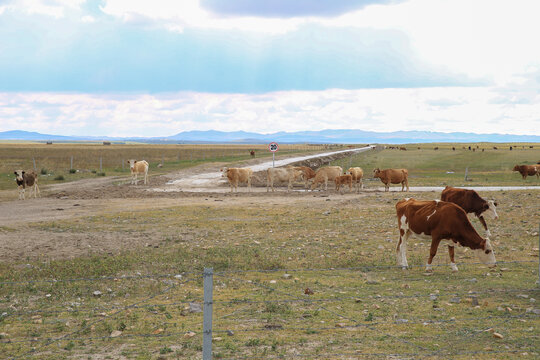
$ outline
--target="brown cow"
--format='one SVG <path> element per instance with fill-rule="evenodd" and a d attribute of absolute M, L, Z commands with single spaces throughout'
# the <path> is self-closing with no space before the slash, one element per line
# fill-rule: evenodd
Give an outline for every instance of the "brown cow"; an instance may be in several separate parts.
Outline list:
<path fill-rule="evenodd" d="M 305 182 L 305 187 L 307 190 L 309 180 L 315 177 L 316 173 L 314 170 L 309 167 L 305 166 L 295 166 L 294 169 L 302 171 L 304 180 Z"/>
<path fill-rule="evenodd" d="M 536 165 L 515 165 L 513 169 L 513 171 L 517 171 L 521 174 L 523 179 L 527 179 L 527 176 L 532 176 L 536 175 L 538 179 L 539 176 L 540 178 L 540 166 Z"/>
<path fill-rule="evenodd" d="M 487 201 L 481 197 L 479 195 L 476 191 L 472 190 L 463 189 L 446 186 L 441 195 L 441 200 L 454 203 L 461 207 L 467 213 L 474 213 L 478 218 L 482 224 L 486 232 L 486 237 L 492 237 L 484 218 L 484 215 L 487 215 L 493 219 L 498 219 L 498 215 L 496 209 L 497 203 L 491 200 Z"/>
<path fill-rule="evenodd" d="M 363 170 L 359 167 L 352 167 L 348 169 L 348 173 L 352 175 L 352 179 L 354 184 L 355 184 L 357 194 L 359 192 L 360 188 L 364 189 L 363 180 Z"/>
<path fill-rule="evenodd" d="M 327 167 L 323 167 L 318 169 L 314 178 L 311 188 L 312 191 L 324 182 L 325 186 L 325 192 L 327 189 L 328 181 L 334 181 L 336 177 L 340 176 L 344 172 L 340 166 L 329 166 Z"/>
<path fill-rule="evenodd" d="M 348 185 L 349 187 L 349 192 L 353 191 L 352 190 L 352 187 L 353 179 L 352 175 L 348 174 L 346 175 L 337 176 L 334 181 L 335 181 L 335 185 L 336 191 L 338 191 L 341 193 L 340 189 L 342 184 L 343 186 Z"/>
<path fill-rule="evenodd" d="M 470 248 L 475 251 L 481 262 L 489 266 L 494 266 L 496 262 L 492 247 L 489 238 L 482 238 L 476 231 L 470 222 L 464 210 L 456 204 L 437 200 L 433 201 L 418 201 L 414 199 L 403 199 L 396 204 L 396 209 L 400 234 L 396 252 L 398 265 L 405 269 L 408 265 L 406 255 L 407 241 L 410 235 L 431 238 L 430 254 L 426 266 L 426 271 L 432 271 L 432 261 L 442 240 L 448 247 L 452 271 L 458 270 L 454 260 L 454 248 L 455 244 Z"/>
<path fill-rule="evenodd" d="M 286 168 L 267 168 L 267 193 L 271 187 L 273 193 L 274 191 L 274 182 L 288 182 L 288 187 L 287 192 L 289 192 L 293 185 L 293 181 L 302 177 L 302 172 L 290 166 Z"/>
<path fill-rule="evenodd" d="M 254 172 L 249 168 L 222 168 L 221 171 L 223 172 L 222 176 L 227 178 L 230 185 L 231 191 L 236 190 L 238 193 L 238 183 L 247 183 L 248 193 L 251 189 L 251 178 Z"/>
<path fill-rule="evenodd" d="M 405 185 L 408 193 L 409 189 L 408 180 L 408 169 L 389 169 L 381 170 L 377 168 L 373 170 L 373 178 L 379 178 L 385 185 L 385 192 L 389 192 L 389 183 L 396 184 L 402 183 L 402 191 L 404 191 Z"/>
<path fill-rule="evenodd" d="M 30 187 L 30 198 L 32 195 L 32 189 L 34 194 L 35 199 L 39 193 L 41 198 L 40 191 L 38 185 L 38 175 L 33 171 L 28 173 L 23 170 L 17 170 L 13 172 L 16 176 L 16 181 L 19 191 L 19 200 L 25 200 L 25 191 L 26 187 Z"/>

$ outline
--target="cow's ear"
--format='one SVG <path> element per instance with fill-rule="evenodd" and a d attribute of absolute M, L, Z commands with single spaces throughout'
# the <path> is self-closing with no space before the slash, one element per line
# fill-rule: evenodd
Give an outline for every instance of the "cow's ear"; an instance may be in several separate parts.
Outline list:
<path fill-rule="evenodd" d="M 16 171 L 13 172 L 15 173 L 13 174 L 18 175 Z"/>
<path fill-rule="evenodd" d="M 494 206 L 497 207 L 498 205 L 498 203 L 497 202 L 493 202 Z"/>
<path fill-rule="evenodd" d="M 25 171 L 22 171 L 23 176 L 25 173 Z"/>

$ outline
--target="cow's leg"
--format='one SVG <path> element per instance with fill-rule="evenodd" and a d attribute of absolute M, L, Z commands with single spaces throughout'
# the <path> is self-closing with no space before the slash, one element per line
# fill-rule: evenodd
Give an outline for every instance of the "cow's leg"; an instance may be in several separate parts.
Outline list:
<path fill-rule="evenodd" d="M 405 179 L 405 183 L 407 190 L 408 193 L 409 191 L 409 189 L 408 178 Z"/>
<path fill-rule="evenodd" d="M 486 236 L 489 237 L 491 237 L 491 234 L 488 228 L 484 218 L 483 216 L 479 216 L 478 218 L 483 226 L 486 232 Z"/>
<path fill-rule="evenodd" d="M 432 272 L 432 261 L 435 256 L 436 255 L 439 242 L 438 241 L 432 240 L 431 246 L 430 249 L 430 253 L 427 264 L 426 265 L 426 272 Z"/>
<path fill-rule="evenodd" d="M 385 183 L 385 192 L 389 192 L 389 184 L 387 183 Z"/>
<path fill-rule="evenodd" d="M 325 184 L 325 191 L 327 191 L 328 182 L 328 178 L 326 177 L 324 182 Z"/>
<path fill-rule="evenodd" d="M 148 176 L 147 172 L 145 172 L 144 177 L 144 184 L 146 185 L 148 182 Z"/>
<path fill-rule="evenodd" d="M 409 230 L 405 230 L 400 228 L 399 231 L 400 231 L 400 235 L 397 248 L 396 251 L 397 262 L 398 266 L 401 266 L 404 270 L 408 268 L 408 263 L 406 254 L 407 250 L 407 241 L 410 235 L 410 231 Z"/>
<path fill-rule="evenodd" d="M 40 198 L 41 197 L 39 188 L 37 183 L 38 182 L 34 183 L 34 193 L 35 197 L 37 197 L 38 194 Z M 37 192 L 37 195 L 36 194 Z"/>
<path fill-rule="evenodd" d="M 454 257 L 455 253 L 454 249 L 455 250 L 454 246 L 452 246 L 448 245 L 449 256 L 450 258 L 451 263 L 450 264 L 452 272 L 457 272 L 458 270 L 458 268 L 456 264 L 455 263 L 455 259 Z"/>
<path fill-rule="evenodd" d="M 19 187 L 18 185 L 19 195 L 19 200 L 24 200 L 24 188 L 21 184 Z"/>

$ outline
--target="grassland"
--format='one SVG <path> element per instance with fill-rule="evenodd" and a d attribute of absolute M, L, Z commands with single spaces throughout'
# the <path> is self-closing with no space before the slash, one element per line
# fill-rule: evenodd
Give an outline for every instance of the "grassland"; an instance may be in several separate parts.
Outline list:
<path fill-rule="evenodd" d="M 28 355 L 40 359 L 75 358 L 200 359 L 202 343 L 202 315 L 191 303 L 202 304 L 202 269 L 209 266 L 214 268 L 214 357 L 251 359 L 296 358 L 354 359 L 359 358 L 414 358 L 491 359 L 536 358 L 540 355 L 538 265 L 539 190 L 483 192 L 482 196 L 498 200 L 499 221 L 488 220 L 499 266 L 493 270 L 480 265 L 472 253 L 460 248 L 455 251 L 460 272 L 451 274 L 445 249 L 440 247 L 433 275 L 422 271 L 429 251 L 425 240 L 412 239 L 409 245 L 409 270 L 395 269 L 394 248 L 398 236 L 394 205 L 404 195 L 399 193 L 326 194 L 322 193 L 268 194 L 209 194 L 166 202 L 162 199 L 125 199 L 125 208 L 108 209 L 105 199 L 78 201 L 82 207 L 102 200 L 104 206 L 97 212 L 59 220 L 12 224 L 0 228 L 0 237 L 19 238 L 23 250 L 27 236 L 47 236 L 53 245 L 74 237 L 84 249 L 95 238 L 124 244 L 116 251 L 88 248 L 86 255 L 52 257 L 45 248 L 36 250 L 25 259 L 0 262 L 0 352 L 6 357 Z M 342 166 L 358 165 L 364 168 L 406 166 L 411 172 L 411 185 L 474 184 L 538 184 L 536 179 L 521 180 L 520 176 L 507 170 L 515 162 L 530 162 L 539 155 L 537 149 L 507 150 L 487 150 L 483 153 L 428 147 L 413 150 L 409 144 L 407 151 L 385 150 L 340 160 Z M 446 170 L 461 171 L 467 165 L 473 181 L 464 182 L 462 173 L 455 177 Z M 407 197 L 436 199 L 440 193 L 407 193 Z M 135 246 L 134 239 L 146 239 L 147 245 Z M 513 176 L 504 182 L 505 170 Z M 472 223 L 483 234 L 478 220 Z M 477 176 L 485 170 L 487 177 Z"/>
<path fill-rule="evenodd" d="M 114 144 L 106 146 L 99 144 L 84 144 L 60 143 L 51 145 L 32 143 L 0 143 L 0 190 L 13 188 L 14 180 L 13 171 L 17 169 L 33 170 L 35 161 L 35 170 L 40 176 L 40 184 L 58 183 L 55 177 L 62 175 L 66 181 L 71 181 L 98 176 L 103 173 L 108 176 L 120 176 L 129 174 L 129 166 L 125 161 L 129 159 L 146 159 L 149 163 L 151 176 L 211 162 L 232 162 L 250 159 L 250 151 L 254 150 L 256 158 L 272 156 L 265 145 L 158 145 L 136 144 Z M 286 144 L 280 146 L 279 155 L 317 152 L 334 148 L 341 148 L 341 146 L 307 145 L 290 145 Z M 163 166 L 158 168 L 158 163 Z M 71 173 L 71 169 L 76 172 Z"/>

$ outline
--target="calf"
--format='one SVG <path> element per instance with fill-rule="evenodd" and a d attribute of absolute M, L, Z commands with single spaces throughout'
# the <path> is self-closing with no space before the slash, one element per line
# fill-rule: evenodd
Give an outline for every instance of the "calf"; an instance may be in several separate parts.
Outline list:
<path fill-rule="evenodd" d="M 446 186 L 441 195 L 441 200 L 454 203 L 461 207 L 466 213 L 474 213 L 478 218 L 482 224 L 486 232 L 486 237 L 492 237 L 484 218 L 484 215 L 487 215 L 493 219 L 498 219 L 498 215 L 496 209 L 497 203 L 491 200 L 487 201 L 480 197 L 476 191 L 472 190 L 462 189 Z"/>
<path fill-rule="evenodd" d="M 344 172 L 340 166 L 329 166 L 318 169 L 315 175 L 311 188 L 312 191 L 318 187 L 318 185 L 324 183 L 325 185 L 325 192 L 327 189 L 328 181 L 334 181 L 336 177 L 340 176 Z"/>
<path fill-rule="evenodd" d="M 389 169 L 381 170 L 377 168 L 373 170 L 373 178 L 380 178 L 381 182 L 385 183 L 385 192 L 389 192 L 389 183 L 396 184 L 402 183 L 402 190 L 403 192 L 406 185 L 407 191 L 409 191 L 408 178 L 408 169 Z"/>
<path fill-rule="evenodd" d="M 143 174 L 144 176 L 144 184 L 146 185 L 148 182 L 148 173 L 149 163 L 144 160 L 139 161 L 131 159 L 131 160 L 126 161 L 129 163 L 130 167 L 131 177 L 132 177 L 131 184 L 137 184 L 137 180 L 138 174 Z"/>
<path fill-rule="evenodd" d="M 352 184 L 353 180 L 352 175 L 348 174 L 346 175 L 337 176 L 334 181 L 335 181 L 335 186 L 337 192 L 338 190 L 341 194 L 340 187 L 341 189 L 341 185 L 348 185 L 349 187 L 349 192 L 353 191 L 352 190 Z"/>
<path fill-rule="evenodd" d="M 521 174 L 523 179 L 526 179 L 527 176 L 532 176 L 536 175 L 538 179 L 539 176 L 540 178 L 540 166 L 538 165 L 515 165 L 513 169 L 513 171 L 517 171 Z"/>
<path fill-rule="evenodd" d="M 38 185 L 38 175 L 32 170 L 29 174 L 23 170 L 15 170 L 14 173 L 16 177 L 16 182 L 18 187 L 19 193 L 19 200 L 25 200 L 25 191 L 26 187 L 30 187 L 30 198 L 32 194 L 32 189 L 34 194 L 35 199 L 39 193 L 40 196 L 40 191 Z"/>
<path fill-rule="evenodd" d="M 363 179 L 363 170 L 359 167 L 352 167 L 347 170 L 350 175 L 352 175 L 352 180 L 355 185 L 356 191 L 358 193 L 360 189 L 364 187 L 362 179 Z"/>
<path fill-rule="evenodd" d="M 267 193 L 270 187 L 274 193 L 274 182 L 288 182 L 288 187 L 287 192 L 289 192 L 293 185 L 293 181 L 297 179 L 302 177 L 302 171 L 298 170 L 293 167 L 289 167 L 285 168 L 269 168 L 267 171 Z"/>
<path fill-rule="evenodd" d="M 442 240 L 447 244 L 450 258 L 452 271 L 458 270 L 454 260 L 454 248 L 456 244 L 469 248 L 475 251 L 481 262 L 489 266 L 495 266 L 496 262 L 492 247 L 489 238 L 482 238 L 476 231 L 470 222 L 464 210 L 456 204 L 437 200 L 433 201 L 418 201 L 414 199 L 403 199 L 396 204 L 396 210 L 400 235 L 396 251 L 397 264 L 404 269 L 408 267 L 406 255 L 406 244 L 410 235 L 431 238 L 430 254 L 426 266 L 426 271 L 432 271 L 432 261 Z"/>
<path fill-rule="evenodd" d="M 302 177 L 303 176 L 305 183 L 305 187 L 307 190 L 309 180 L 314 178 L 316 174 L 316 173 L 314 170 L 309 167 L 305 166 L 297 166 L 293 167 L 297 170 L 299 170 L 303 173 Z"/>
<path fill-rule="evenodd" d="M 251 189 L 251 179 L 253 175 L 253 171 L 249 168 L 224 168 L 220 170 L 223 172 L 222 176 L 227 178 L 230 185 L 231 191 L 236 190 L 238 193 L 238 183 L 247 183 L 248 193 Z"/>

